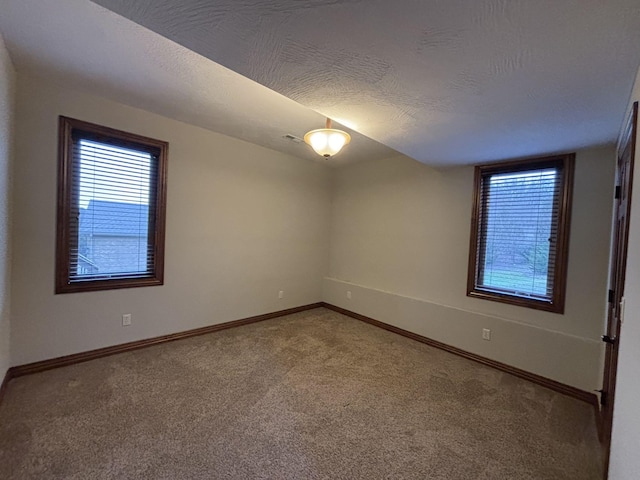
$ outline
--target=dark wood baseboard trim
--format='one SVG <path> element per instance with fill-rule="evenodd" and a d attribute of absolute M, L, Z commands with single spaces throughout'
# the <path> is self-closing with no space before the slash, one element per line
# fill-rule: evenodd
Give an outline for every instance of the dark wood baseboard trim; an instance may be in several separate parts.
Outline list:
<path fill-rule="evenodd" d="M 306 305 L 200 328 L 93 350 L 13 367 L 9 368 L 0 386 L 0 400 L 1 402 L 10 379 L 26 375 L 66 366 L 164 343 L 232 328 L 259 322 L 291 314 L 322 307 L 329 309 L 386 330 L 491 367 L 527 380 L 558 392 L 586 402 L 594 406 L 598 428 L 602 427 L 598 397 L 594 394 L 508 365 L 440 342 L 360 314 L 323 302 Z"/>
<path fill-rule="evenodd" d="M 0 386 L 0 403 L 1 403 L 5 393 L 8 384 L 12 377 L 12 370 L 10 367 L 5 374 L 5 375 Z"/>
<path fill-rule="evenodd" d="M 594 406 L 597 411 L 597 419 L 599 416 L 599 404 L 597 396 L 594 394 L 530 372 L 460 349 L 403 329 L 333 305 L 323 302 L 322 305 L 326 308 L 386 330 L 434 347 L 454 354 L 474 361 L 524 379 L 558 392 L 588 403 Z"/>
<path fill-rule="evenodd" d="M 75 364 L 108 356 L 177 340 L 201 335 L 259 322 L 316 308 L 323 307 L 322 302 L 306 305 L 246 318 L 195 329 L 112 346 L 46 360 L 13 367 L 9 369 L 2 385 L 3 392 L 7 382 L 13 378 Z"/>

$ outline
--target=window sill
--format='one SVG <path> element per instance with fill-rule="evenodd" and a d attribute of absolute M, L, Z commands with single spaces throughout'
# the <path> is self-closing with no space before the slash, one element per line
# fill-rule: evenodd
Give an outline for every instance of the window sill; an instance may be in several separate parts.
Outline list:
<path fill-rule="evenodd" d="M 163 285 L 163 278 L 134 278 L 128 279 L 124 278 L 115 280 L 110 279 L 105 280 L 78 281 L 71 283 L 63 284 L 56 287 L 55 294 L 74 293 L 92 291 L 96 291 L 127 288 L 157 286 Z"/>
<path fill-rule="evenodd" d="M 467 292 L 467 296 L 475 298 L 498 302 L 528 308 L 539 310 L 548 311 L 553 313 L 564 314 L 564 305 L 557 302 L 532 298 L 497 292 L 496 291 L 481 289 L 472 289 Z"/>

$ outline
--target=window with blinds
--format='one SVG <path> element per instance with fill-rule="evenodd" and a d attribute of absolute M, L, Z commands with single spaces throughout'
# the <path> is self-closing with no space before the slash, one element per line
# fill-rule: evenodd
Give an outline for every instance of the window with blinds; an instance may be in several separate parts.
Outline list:
<path fill-rule="evenodd" d="M 163 284 L 165 199 L 167 143 L 67 118 L 60 117 L 60 143 L 58 205 L 58 231 L 56 293 L 60 293 Z"/>
<path fill-rule="evenodd" d="M 520 162 L 512 162 L 475 167 L 475 197 L 471 236 L 468 293 L 471 296 L 563 313 L 568 243 L 568 231 L 574 158 L 572 154 Z"/>

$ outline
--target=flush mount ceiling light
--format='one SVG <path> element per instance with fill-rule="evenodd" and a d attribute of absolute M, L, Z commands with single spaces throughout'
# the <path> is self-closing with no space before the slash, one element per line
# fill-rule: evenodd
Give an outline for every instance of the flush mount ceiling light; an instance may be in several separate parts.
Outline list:
<path fill-rule="evenodd" d="M 325 157 L 328 158 L 338 153 L 344 146 L 350 142 L 351 138 L 349 134 L 341 130 L 331 128 L 331 119 L 327 118 L 326 123 L 326 128 L 313 130 L 306 133 L 303 140 L 312 147 L 316 153 Z"/>

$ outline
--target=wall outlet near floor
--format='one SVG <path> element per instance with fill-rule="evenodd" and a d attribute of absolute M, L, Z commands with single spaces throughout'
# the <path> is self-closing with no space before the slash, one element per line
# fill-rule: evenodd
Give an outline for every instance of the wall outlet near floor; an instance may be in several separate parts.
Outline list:
<path fill-rule="evenodd" d="M 284 291 L 280 290 L 282 291 L 279 291 L 278 296 L 279 299 L 282 299 L 284 296 Z"/>
<path fill-rule="evenodd" d="M 352 294 L 351 291 L 347 291 L 346 294 L 347 299 L 351 299 L 352 298 Z"/>
<path fill-rule="evenodd" d="M 490 341 L 491 339 L 491 330 L 489 329 L 483 328 L 482 333 L 482 338 L 485 340 Z"/>
<path fill-rule="evenodd" d="M 122 317 L 122 325 L 125 326 L 130 326 L 131 324 L 132 315 L 130 314 L 123 314 Z"/>

